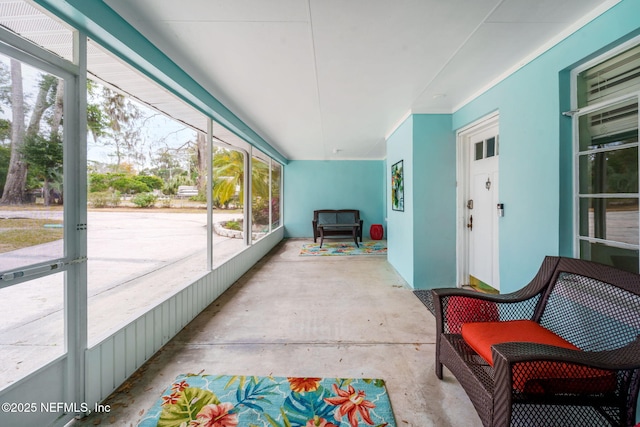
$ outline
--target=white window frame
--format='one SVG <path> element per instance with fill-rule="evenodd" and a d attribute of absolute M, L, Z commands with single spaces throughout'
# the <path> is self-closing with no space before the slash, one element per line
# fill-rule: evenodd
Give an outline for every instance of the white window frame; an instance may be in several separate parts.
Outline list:
<path fill-rule="evenodd" d="M 579 118 L 588 114 L 618 103 L 634 99 L 640 104 L 640 92 L 633 92 L 584 107 L 578 107 L 578 76 L 582 72 L 640 44 L 640 35 L 585 63 L 571 71 L 571 84 L 570 88 L 571 100 L 571 110 L 562 114 L 572 117 L 573 151 L 572 160 L 573 176 L 573 254 L 575 258 L 580 258 L 580 243 L 584 241 L 595 243 L 602 243 L 614 247 L 635 250 L 640 250 L 640 245 L 636 245 L 615 241 L 590 237 L 580 236 L 580 200 L 590 195 L 580 195 L 579 168 L 579 158 L 586 152 L 580 152 L 579 145 Z M 610 194 L 605 193 L 597 195 L 603 198 L 615 198 L 636 197 L 640 198 L 640 193 L 620 193 Z M 639 147 L 640 143 L 636 142 L 632 144 L 627 144 L 624 148 Z M 640 152 L 639 154 L 639 171 L 640 169 Z M 596 152 L 602 150 L 592 150 Z"/>
<path fill-rule="evenodd" d="M 45 362 L 41 367 L 21 378 L 11 385 L 2 388 L 2 401 L 20 401 L 25 394 L 36 400 L 45 396 L 51 401 L 84 402 L 85 382 L 85 368 L 84 353 L 87 347 L 87 319 L 86 258 L 87 252 L 86 237 L 86 115 L 78 113 L 86 110 L 86 36 L 81 32 L 73 31 L 73 48 L 74 62 L 68 61 L 5 29 L 0 27 L 0 52 L 17 60 L 63 79 L 65 83 L 65 120 L 63 136 L 63 179 L 66 192 L 63 219 L 64 223 L 73 225 L 64 227 L 64 254 L 59 258 L 36 264 L 26 264 L 14 270 L 4 272 L 0 287 L 8 287 L 28 282 L 41 277 L 64 272 L 64 297 L 63 301 L 65 338 L 63 355 L 51 361 Z M 41 424 L 60 424 L 73 418 L 74 414 L 59 414 L 53 412 L 40 418 Z M 64 385 L 59 389 L 54 387 L 42 388 L 42 377 L 49 381 L 60 381 Z"/>
<path fill-rule="evenodd" d="M 79 70 L 77 66 L 55 55 L 4 29 L 0 28 L 0 54 L 13 58 L 24 64 L 55 76 L 64 81 L 67 87 L 65 97 L 66 116 L 70 116 L 69 111 L 73 106 L 76 94 L 72 83 L 79 74 Z M 34 264 L 25 263 L 16 268 L 5 271 L 0 271 L 0 288 L 12 286 L 44 276 L 64 271 L 69 264 L 76 260 L 68 253 L 76 251 L 68 249 L 68 245 L 73 244 L 70 228 L 66 227 L 64 235 L 64 252 L 61 257 Z M 72 173 L 72 169 L 75 165 L 67 160 L 68 151 L 65 147 L 65 156 L 63 160 L 63 175 L 65 179 Z M 63 138 L 64 147 L 69 146 L 72 138 L 72 132 L 67 124 L 64 129 Z M 72 223 L 67 221 L 69 213 L 68 205 L 63 212 L 65 223 Z M 69 183 L 65 181 L 65 189 Z"/>

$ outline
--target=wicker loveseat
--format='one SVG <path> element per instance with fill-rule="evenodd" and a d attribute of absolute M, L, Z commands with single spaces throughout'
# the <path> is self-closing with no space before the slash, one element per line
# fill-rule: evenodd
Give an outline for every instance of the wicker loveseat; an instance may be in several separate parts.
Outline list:
<path fill-rule="evenodd" d="M 591 426 L 612 425 L 631 426 L 636 424 L 636 409 L 640 380 L 640 276 L 596 263 L 566 258 L 546 257 L 536 276 L 527 286 L 512 294 L 494 295 L 453 288 L 432 290 L 437 328 L 436 355 L 436 375 L 442 380 L 444 365 L 450 370 L 464 388 L 485 426 Z"/>
<path fill-rule="evenodd" d="M 318 237 L 322 237 L 337 236 L 351 236 L 357 244 L 357 240 L 362 241 L 363 220 L 361 219 L 359 210 L 353 209 L 343 209 L 339 210 L 325 209 L 314 211 L 312 222 L 314 243 Z M 334 225 L 342 225 L 353 225 L 353 227 L 331 227 Z"/>

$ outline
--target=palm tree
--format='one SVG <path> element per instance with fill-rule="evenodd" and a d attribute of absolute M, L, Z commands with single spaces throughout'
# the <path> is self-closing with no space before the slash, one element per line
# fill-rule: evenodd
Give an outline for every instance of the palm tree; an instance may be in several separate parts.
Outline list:
<path fill-rule="evenodd" d="M 254 157 L 252 163 L 252 195 L 254 199 L 259 198 L 268 199 L 269 195 L 269 165 L 263 161 L 259 159 Z"/>
<path fill-rule="evenodd" d="M 244 178 L 244 154 L 239 151 L 215 148 L 213 162 L 213 176 L 214 180 L 213 191 L 213 196 L 222 206 L 231 201 L 236 194 L 236 189 L 240 188 L 239 197 L 241 206 L 243 200 Z"/>
<path fill-rule="evenodd" d="M 222 205 L 227 204 L 237 193 L 239 200 L 239 204 L 243 206 L 244 194 L 244 175 L 245 171 L 244 162 L 244 153 L 239 151 L 220 148 L 216 148 L 214 152 L 213 166 L 214 168 L 214 181 L 213 196 Z M 269 169 L 267 164 L 257 159 L 253 161 L 251 174 L 253 195 L 259 197 L 268 198 L 269 192 Z"/>

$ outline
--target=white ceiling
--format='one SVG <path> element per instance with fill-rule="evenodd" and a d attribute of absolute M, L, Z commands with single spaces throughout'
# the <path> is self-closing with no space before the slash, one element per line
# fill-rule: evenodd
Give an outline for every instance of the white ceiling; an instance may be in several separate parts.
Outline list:
<path fill-rule="evenodd" d="M 451 113 L 500 79 L 614 4 L 617 0 L 235 0 L 104 0 L 109 5 L 288 159 L 381 159 L 386 156 L 385 139 L 409 113 Z"/>

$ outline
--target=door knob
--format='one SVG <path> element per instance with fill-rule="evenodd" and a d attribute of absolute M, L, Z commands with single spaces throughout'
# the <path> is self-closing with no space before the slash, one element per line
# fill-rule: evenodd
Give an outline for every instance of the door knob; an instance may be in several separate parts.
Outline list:
<path fill-rule="evenodd" d="M 467 225 L 467 229 L 468 227 L 470 231 L 472 231 L 473 225 L 473 218 L 471 214 L 469 218 L 469 223 Z"/>

